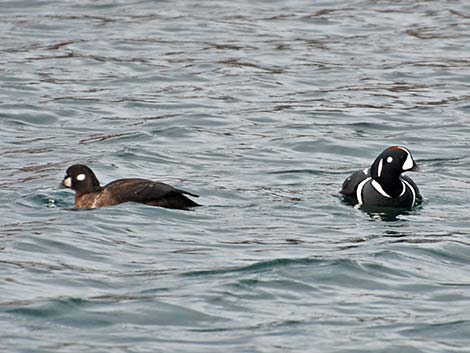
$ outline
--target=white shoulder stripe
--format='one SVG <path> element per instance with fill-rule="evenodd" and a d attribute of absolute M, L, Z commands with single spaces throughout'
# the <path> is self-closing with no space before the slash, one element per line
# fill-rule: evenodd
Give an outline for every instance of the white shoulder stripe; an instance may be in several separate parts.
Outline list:
<path fill-rule="evenodd" d="M 405 180 L 403 180 L 403 183 L 410 188 L 412 195 L 412 202 L 411 207 L 414 207 L 416 200 L 416 193 L 414 189 L 410 184 L 410 183 Z"/>
<path fill-rule="evenodd" d="M 405 194 L 406 190 L 406 185 L 402 182 L 404 181 L 401 181 L 402 187 L 402 191 L 400 195 L 398 196 L 401 197 Z"/>
<path fill-rule="evenodd" d="M 363 189 L 365 184 L 373 178 L 369 177 L 365 179 L 357 186 L 356 195 L 356 197 L 358 202 L 356 206 L 356 207 L 360 207 L 363 203 L 362 192 Z"/>

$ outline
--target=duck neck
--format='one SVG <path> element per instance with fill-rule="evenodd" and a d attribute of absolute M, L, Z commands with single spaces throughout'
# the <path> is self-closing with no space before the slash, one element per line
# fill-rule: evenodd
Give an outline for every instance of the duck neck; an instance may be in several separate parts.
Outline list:
<path fill-rule="evenodd" d="M 377 178 L 373 178 L 373 180 L 377 182 L 385 193 L 391 197 L 397 197 L 401 195 L 403 191 L 403 184 L 401 180 L 400 179 L 400 174 L 396 175 L 387 175 L 387 177 L 382 176 Z"/>
<path fill-rule="evenodd" d="M 95 176 L 91 174 L 91 177 L 87 184 L 82 187 L 75 190 L 77 198 L 78 197 L 79 197 L 86 194 L 100 192 L 102 189 L 99 182 Z"/>

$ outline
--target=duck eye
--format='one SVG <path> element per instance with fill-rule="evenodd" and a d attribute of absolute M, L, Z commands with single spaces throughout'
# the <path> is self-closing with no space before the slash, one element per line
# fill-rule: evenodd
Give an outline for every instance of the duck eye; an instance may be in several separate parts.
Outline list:
<path fill-rule="evenodd" d="M 386 163 L 391 163 L 393 161 L 393 157 L 391 156 L 389 156 L 386 161 L 388 162 Z"/>
<path fill-rule="evenodd" d="M 79 181 L 81 181 L 85 180 L 86 177 L 85 174 L 81 174 L 77 175 L 76 179 Z"/>

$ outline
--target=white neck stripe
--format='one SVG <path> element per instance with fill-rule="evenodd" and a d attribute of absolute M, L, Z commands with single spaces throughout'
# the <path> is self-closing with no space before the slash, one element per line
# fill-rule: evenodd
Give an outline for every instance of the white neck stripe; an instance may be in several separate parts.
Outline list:
<path fill-rule="evenodd" d="M 362 195 L 362 191 L 364 187 L 365 184 L 373 178 L 369 177 L 365 179 L 357 186 L 356 195 L 356 197 L 358 202 L 356 206 L 356 207 L 360 207 L 363 203 Z"/>
<path fill-rule="evenodd" d="M 412 208 L 415 204 L 416 198 L 416 193 L 413 187 L 405 180 L 403 180 L 403 183 L 410 188 L 412 195 L 412 202 L 411 206 Z"/>
<path fill-rule="evenodd" d="M 373 188 L 383 196 L 389 198 L 391 198 L 391 196 L 384 191 L 382 187 L 376 180 L 372 180 L 372 182 L 371 183 Z"/>

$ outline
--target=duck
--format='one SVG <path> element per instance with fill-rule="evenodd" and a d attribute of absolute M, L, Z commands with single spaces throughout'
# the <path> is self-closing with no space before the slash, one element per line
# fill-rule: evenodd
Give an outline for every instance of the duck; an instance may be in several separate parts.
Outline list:
<path fill-rule="evenodd" d="M 380 153 L 373 162 L 370 167 L 356 171 L 344 180 L 340 193 L 344 196 L 344 200 L 358 208 L 369 207 L 411 209 L 422 202 L 423 198 L 416 183 L 409 177 L 402 173 L 417 170 L 417 165 L 413 158 L 409 149 L 402 146 L 390 146 Z"/>
<path fill-rule="evenodd" d="M 67 169 L 61 184 L 62 188 L 69 188 L 75 192 L 75 208 L 80 209 L 92 209 L 111 206 L 127 202 L 132 202 L 161 207 L 166 208 L 187 210 L 200 205 L 190 199 L 187 195 L 198 198 L 199 196 L 184 190 L 178 189 L 164 183 L 140 178 L 133 178 L 119 179 L 102 186 L 101 185 L 91 168 L 83 164 L 74 164 Z"/>

